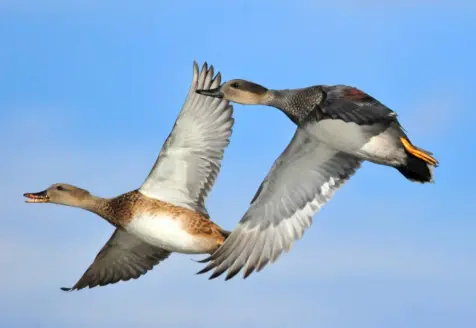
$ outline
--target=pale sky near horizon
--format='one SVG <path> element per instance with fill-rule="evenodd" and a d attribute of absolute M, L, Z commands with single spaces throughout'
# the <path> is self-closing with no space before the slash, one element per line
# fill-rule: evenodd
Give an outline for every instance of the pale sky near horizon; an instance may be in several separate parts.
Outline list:
<path fill-rule="evenodd" d="M 200 2 L 118 1 L 0 0 L 0 133 L 2 197 L 1 218 L 0 327 L 8 327 L 180 327 L 219 327 L 422 328 L 476 327 L 476 221 L 474 215 L 474 154 L 476 113 L 474 107 L 476 40 L 476 4 L 471 1 L 394 1 L 385 6 L 379 1 L 297 1 L 290 5 L 274 1 Z M 228 282 L 193 275 L 204 266 L 191 261 L 202 256 L 174 255 L 139 280 L 64 294 L 58 287 L 71 286 L 83 274 L 114 229 L 91 213 L 67 207 L 24 204 L 22 193 L 42 190 L 54 182 L 68 182 L 107 198 L 138 187 L 147 176 L 182 106 L 191 81 L 193 60 L 213 64 L 226 80 L 245 77 L 271 88 L 296 88 L 314 84 L 346 84 L 359 87 L 394 110 L 415 144 L 433 152 L 440 162 L 433 186 L 408 183 L 396 170 L 367 163 L 314 218 L 314 224 L 280 261 L 243 281 L 240 276 Z M 206 204 L 214 221 L 227 229 L 234 229 L 273 162 L 291 139 L 295 127 L 283 114 L 268 108 L 235 105 L 235 127 L 217 182 Z"/>

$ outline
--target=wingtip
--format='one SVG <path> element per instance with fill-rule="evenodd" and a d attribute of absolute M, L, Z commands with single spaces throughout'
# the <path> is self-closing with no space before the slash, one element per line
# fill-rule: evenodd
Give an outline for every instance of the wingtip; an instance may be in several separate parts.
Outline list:
<path fill-rule="evenodd" d="M 62 287 L 60 287 L 60 291 L 61 290 L 65 292 L 69 292 L 73 290 L 72 288 Z"/>
<path fill-rule="evenodd" d="M 205 273 L 209 271 L 211 269 L 207 267 L 205 267 L 205 268 L 197 272 L 196 271 L 196 275 L 200 275 Z"/>
<path fill-rule="evenodd" d="M 197 62 L 195 60 L 193 63 L 193 81 L 197 81 L 198 80 L 199 72 L 199 67 Z"/>
<path fill-rule="evenodd" d="M 208 71 L 209 77 L 210 75 L 210 80 L 213 80 L 214 72 L 214 66 L 212 65 L 211 64 Z"/>
<path fill-rule="evenodd" d="M 231 279 L 236 276 L 239 272 L 241 270 L 237 270 L 233 271 L 228 271 L 228 273 L 225 278 L 225 281 L 227 281 Z"/>
<path fill-rule="evenodd" d="M 212 280 L 216 279 L 219 275 L 212 274 L 208 279 L 208 280 Z"/>
<path fill-rule="evenodd" d="M 221 72 L 217 72 L 216 76 L 214 78 L 214 83 L 216 80 L 218 87 L 221 83 L 221 81 L 222 75 L 221 77 Z"/>
<path fill-rule="evenodd" d="M 215 270 L 213 274 L 207 279 L 212 280 L 220 276 L 223 272 L 222 272 Z"/>
<path fill-rule="evenodd" d="M 208 257 L 207 257 L 201 260 L 194 260 L 195 262 L 200 263 L 207 263 L 211 261 L 212 259 L 212 257 L 210 256 Z"/>
<path fill-rule="evenodd" d="M 254 268 L 247 268 L 243 273 L 243 280 L 247 279 L 254 271 Z"/>

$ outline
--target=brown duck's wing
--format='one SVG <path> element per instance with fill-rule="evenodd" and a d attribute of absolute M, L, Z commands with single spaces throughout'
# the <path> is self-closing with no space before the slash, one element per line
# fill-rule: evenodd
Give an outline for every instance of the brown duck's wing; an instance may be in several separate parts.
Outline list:
<path fill-rule="evenodd" d="M 160 200 L 206 214 L 205 201 L 220 171 L 225 148 L 228 146 L 234 120 L 232 116 L 233 108 L 227 100 L 204 96 L 194 92 L 198 89 L 212 89 L 218 87 L 222 81 L 219 73 L 214 77 L 214 67 L 204 64 L 200 72 L 196 63 L 194 63 L 193 78 L 186 100 L 171 132 L 163 146 L 157 159 L 149 175 L 139 191 L 148 197 Z"/>
<path fill-rule="evenodd" d="M 118 228 L 97 255 L 94 261 L 75 285 L 70 288 L 60 288 L 65 291 L 79 290 L 87 287 L 92 288 L 98 286 L 102 286 L 132 279 L 136 279 L 143 275 L 169 256 L 171 252 L 165 250 L 148 244 L 142 241 L 133 235 L 123 230 Z"/>

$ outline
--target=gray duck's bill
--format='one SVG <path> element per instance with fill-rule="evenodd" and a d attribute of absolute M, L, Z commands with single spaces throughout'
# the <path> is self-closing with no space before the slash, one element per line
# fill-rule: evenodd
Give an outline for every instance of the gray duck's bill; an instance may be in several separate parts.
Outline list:
<path fill-rule="evenodd" d="M 223 94 L 220 87 L 218 87 L 218 88 L 206 90 L 202 89 L 200 90 L 196 90 L 196 93 L 201 94 L 199 95 L 209 96 L 217 98 L 223 98 Z"/>

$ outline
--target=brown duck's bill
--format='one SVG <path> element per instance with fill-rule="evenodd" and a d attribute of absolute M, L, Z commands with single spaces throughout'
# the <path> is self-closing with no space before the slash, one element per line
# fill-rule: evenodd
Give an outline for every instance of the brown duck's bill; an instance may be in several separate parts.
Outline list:
<path fill-rule="evenodd" d="M 47 190 L 36 193 L 25 193 L 23 196 L 27 198 L 29 198 L 24 202 L 31 203 L 45 203 L 49 202 L 49 197 L 47 194 Z"/>
<path fill-rule="evenodd" d="M 224 95 L 223 94 L 220 87 L 218 87 L 218 88 L 206 90 L 200 89 L 201 90 L 196 90 L 196 94 L 197 93 L 201 95 L 209 96 L 217 98 L 223 98 Z"/>

